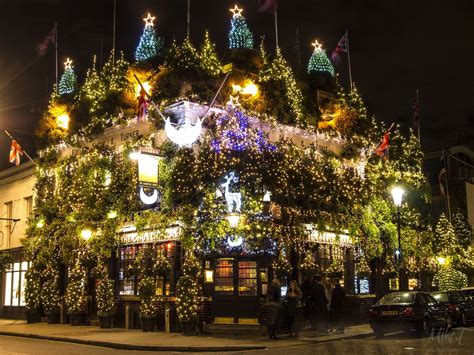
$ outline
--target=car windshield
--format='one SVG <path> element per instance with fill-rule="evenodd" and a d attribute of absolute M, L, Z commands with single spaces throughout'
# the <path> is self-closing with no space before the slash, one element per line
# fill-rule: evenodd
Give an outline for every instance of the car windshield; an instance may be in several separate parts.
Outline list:
<path fill-rule="evenodd" d="M 449 302 L 449 298 L 447 293 L 443 292 L 439 292 L 441 293 L 431 293 L 431 296 L 435 298 L 436 301 L 441 302 Z"/>
<path fill-rule="evenodd" d="M 381 298 L 378 302 L 378 304 L 382 305 L 391 304 L 398 304 L 413 303 L 414 295 L 415 294 L 409 293 L 393 293 L 385 295 L 382 299 Z"/>

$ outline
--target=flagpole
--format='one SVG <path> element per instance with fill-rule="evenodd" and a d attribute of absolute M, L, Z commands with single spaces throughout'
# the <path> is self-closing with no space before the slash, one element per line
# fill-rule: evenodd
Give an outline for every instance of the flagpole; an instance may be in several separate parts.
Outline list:
<path fill-rule="evenodd" d="M 446 192 L 447 205 L 448 215 L 449 220 L 451 223 L 451 210 L 450 206 L 449 187 L 449 176 L 448 169 L 447 154 L 446 156 L 444 149 L 443 151 L 443 155 L 444 163 L 446 171 L 446 184 L 445 182 Z"/>
<path fill-rule="evenodd" d="M 55 30 L 55 58 L 56 76 L 56 94 L 58 94 L 58 31 L 57 20 L 55 23 L 56 32 Z"/>
<path fill-rule="evenodd" d="M 347 46 L 348 64 L 348 68 L 350 84 L 350 89 L 352 92 L 353 85 L 351 68 L 350 51 L 349 42 L 348 31 L 346 28 L 346 40 Z"/>
<path fill-rule="evenodd" d="M 37 165 L 37 164 L 23 148 L 22 149 L 24 153 L 31 162 L 35 165 Z M 15 140 L 7 130 L 4 130 L 4 132 L 10 139 Z"/>
<path fill-rule="evenodd" d="M 190 39 L 190 0 L 187 0 L 187 38 Z"/>
<path fill-rule="evenodd" d="M 112 61 L 114 64 L 115 58 L 115 51 L 116 27 L 116 0 L 114 0 L 113 13 L 113 34 L 112 53 Z"/>
<path fill-rule="evenodd" d="M 275 2 L 274 7 L 274 15 L 275 31 L 276 49 L 276 51 L 278 51 L 279 45 L 278 32 L 278 28 L 277 11 L 277 2 Z"/>
<path fill-rule="evenodd" d="M 421 140 L 420 123 L 420 115 L 419 98 L 419 89 L 417 89 L 416 92 L 416 99 L 417 113 L 416 111 L 417 117 L 417 130 L 418 140 L 421 147 Z"/>

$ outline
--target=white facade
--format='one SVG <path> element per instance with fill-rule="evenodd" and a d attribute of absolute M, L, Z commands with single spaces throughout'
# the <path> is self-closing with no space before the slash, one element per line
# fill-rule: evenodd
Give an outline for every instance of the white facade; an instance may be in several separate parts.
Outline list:
<path fill-rule="evenodd" d="M 35 169 L 32 162 L 27 162 L 17 167 L 13 167 L 0 172 L 0 217 L 8 219 L 18 219 L 18 222 L 6 220 L 1 220 L 0 239 L 0 250 L 13 249 L 21 247 L 21 239 L 25 236 L 25 232 L 28 218 L 33 215 L 33 209 L 34 199 L 33 192 L 35 181 Z"/>

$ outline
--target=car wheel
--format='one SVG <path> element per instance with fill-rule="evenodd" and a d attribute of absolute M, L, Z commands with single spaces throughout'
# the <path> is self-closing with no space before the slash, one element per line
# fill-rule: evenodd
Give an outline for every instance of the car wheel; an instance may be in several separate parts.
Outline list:
<path fill-rule="evenodd" d="M 427 317 L 425 317 L 419 325 L 418 327 L 418 331 L 421 335 L 430 336 L 432 332 L 432 328 L 431 323 Z"/>

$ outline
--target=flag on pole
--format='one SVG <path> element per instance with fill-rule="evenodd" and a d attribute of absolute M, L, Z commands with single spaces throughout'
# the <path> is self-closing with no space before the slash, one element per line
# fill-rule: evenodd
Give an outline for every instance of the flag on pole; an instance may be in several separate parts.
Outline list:
<path fill-rule="evenodd" d="M 444 151 L 441 157 L 441 169 L 439 173 L 438 180 L 439 184 L 440 192 L 443 197 L 446 197 L 446 192 L 447 176 L 447 172 L 445 160 L 445 156 Z"/>
<path fill-rule="evenodd" d="M 146 98 L 146 93 L 143 87 L 142 86 L 140 93 L 140 95 L 138 99 L 138 122 L 145 121 L 147 117 L 148 111 L 148 102 Z"/>
<path fill-rule="evenodd" d="M 56 39 L 57 23 L 55 23 L 52 29 L 48 35 L 38 44 L 37 49 L 38 53 L 40 56 L 44 56 L 50 44 L 54 44 L 56 41 Z"/>
<path fill-rule="evenodd" d="M 332 53 L 331 58 L 333 65 L 337 65 L 341 63 L 341 60 L 340 55 L 343 53 L 347 53 L 348 49 L 347 32 L 344 33 L 344 34 L 336 46 L 336 47 Z"/>
<path fill-rule="evenodd" d="M 265 12 L 275 8 L 277 1 L 278 0 L 263 0 L 259 2 L 261 3 L 261 5 L 258 10 L 260 12 Z"/>
<path fill-rule="evenodd" d="M 12 140 L 11 145 L 11 147 L 9 157 L 9 162 L 15 164 L 16 166 L 20 165 L 20 163 L 21 157 L 24 153 L 20 145 L 14 140 Z"/>
<path fill-rule="evenodd" d="M 389 155 L 389 130 L 387 130 L 376 148 L 375 147 L 374 153 L 378 156 L 385 160 L 388 159 Z"/>

